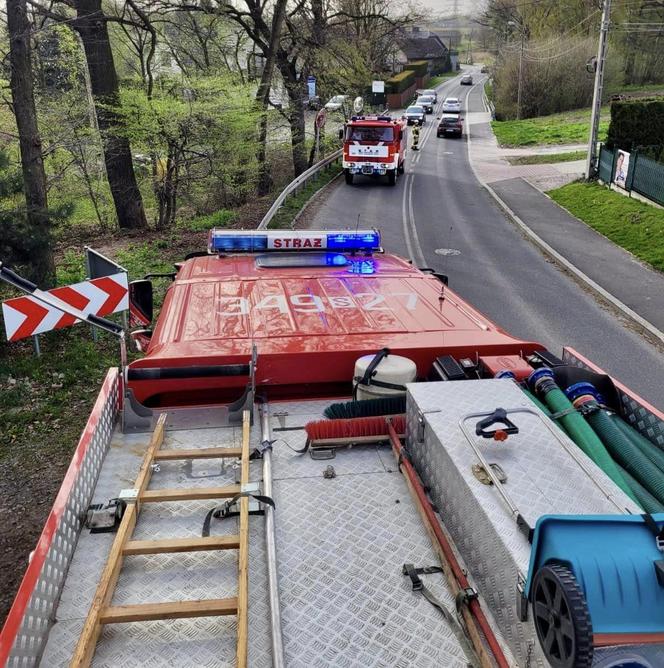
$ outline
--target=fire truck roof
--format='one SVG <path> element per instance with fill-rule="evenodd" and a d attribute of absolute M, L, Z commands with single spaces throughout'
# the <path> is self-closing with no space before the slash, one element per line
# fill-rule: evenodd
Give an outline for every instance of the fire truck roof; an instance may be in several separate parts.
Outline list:
<path fill-rule="evenodd" d="M 339 253 L 311 251 L 198 257 L 185 262 L 168 292 L 146 356 L 132 363 L 131 370 L 247 363 L 255 345 L 258 356 L 257 384 L 283 385 L 350 382 L 356 358 L 385 347 L 414 359 L 422 376 L 427 374 L 438 355 L 514 354 L 530 352 L 542 346 L 512 338 L 463 301 L 434 276 L 419 271 L 406 261 L 386 253 L 373 256 L 345 254 L 339 260 L 328 262 L 329 256 L 340 258 Z M 139 400 L 159 390 L 134 383 Z"/>

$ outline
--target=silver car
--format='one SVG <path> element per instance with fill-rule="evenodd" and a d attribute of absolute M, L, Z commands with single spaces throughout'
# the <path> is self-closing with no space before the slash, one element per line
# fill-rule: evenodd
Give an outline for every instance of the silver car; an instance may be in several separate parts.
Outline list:
<path fill-rule="evenodd" d="M 461 113 L 461 101 L 457 98 L 450 97 L 445 99 L 443 103 L 442 108 L 443 113 Z"/>
<path fill-rule="evenodd" d="M 407 108 L 403 116 L 409 126 L 415 123 L 424 124 L 426 115 L 425 109 L 421 106 L 416 105 L 412 105 Z"/>
<path fill-rule="evenodd" d="M 437 99 L 437 93 L 435 89 L 424 89 L 426 90 L 422 90 L 419 94 L 422 96 L 430 96 L 434 98 L 434 104 L 436 104 L 438 100 Z"/>
<path fill-rule="evenodd" d="M 425 110 L 429 114 L 433 113 L 434 107 L 435 102 L 433 97 L 427 95 L 423 95 L 418 97 L 416 102 L 416 106 L 422 106 Z"/>

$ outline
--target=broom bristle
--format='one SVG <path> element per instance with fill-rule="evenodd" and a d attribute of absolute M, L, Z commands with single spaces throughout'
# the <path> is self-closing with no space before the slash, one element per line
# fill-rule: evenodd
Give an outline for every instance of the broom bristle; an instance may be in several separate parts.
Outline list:
<path fill-rule="evenodd" d="M 305 427 L 308 439 L 313 442 L 322 440 L 345 439 L 374 436 L 384 438 L 389 436 L 387 421 L 384 417 L 361 417 L 363 418 L 324 420 L 308 423 Z M 406 424 L 404 415 L 396 415 L 391 417 L 392 424 L 397 434 L 404 434 Z"/>
<path fill-rule="evenodd" d="M 398 396 L 396 397 L 389 397 L 332 404 L 325 409 L 324 414 L 327 418 L 334 419 L 348 419 L 364 417 L 400 414 L 405 413 L 406 409 L 406 396 Z"/>

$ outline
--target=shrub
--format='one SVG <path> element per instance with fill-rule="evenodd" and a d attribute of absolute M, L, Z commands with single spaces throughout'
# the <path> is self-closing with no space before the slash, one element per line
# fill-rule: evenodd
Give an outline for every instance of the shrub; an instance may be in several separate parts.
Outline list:
<path fill-rule="evenodd" d="M 607 146 L 612 149 L 619 149 L 630 151 L 638 147 L 651 147 L 649 154 L 658 160 L 660 151 L 655 148 L 664 146 L 664 96 L 655 98 L 644 98 L 613 102 L 611 106 L 611 120 L 608 133 Z"/>
<path fill-rule="evenodd" d="M 410 87 L 415 84 L 415 73 L 411 70 L 405 70 L 400 73 L 395 75 L 386 81 L 386 93 L 391 94 L 396 94 L 401 93 Z"/>
<path fill-rule="evenodd" d="M 413 61 L 404 66 L 404 71 L 408 70 L 414 72 L 416 77 L 424 77 L 428 72 L 429 62 L 425 60 L 420 60 L 418 61 Z"/>

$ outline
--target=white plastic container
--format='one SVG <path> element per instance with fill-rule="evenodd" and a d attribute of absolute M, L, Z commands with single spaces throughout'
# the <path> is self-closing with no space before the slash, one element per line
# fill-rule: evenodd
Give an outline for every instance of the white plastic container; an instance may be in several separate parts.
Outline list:
<path fill-rule="evenodd" d="M 373 385 L 373 380 L 403 386 L 416 380 L 416 365 L 411 359 L 401 356 L 391 354 L 381 360 L 376 369 L 376 373 L 370 380 L 370 385 L 357 385 L 357 399 L 361 400 L 401 396 L 405 396 L 405 389 L 401 390 Z M 374 359 L 375 355 L 366 355 L 356 360 L 354 378 L 363 377 L 368 366 Z"/>

